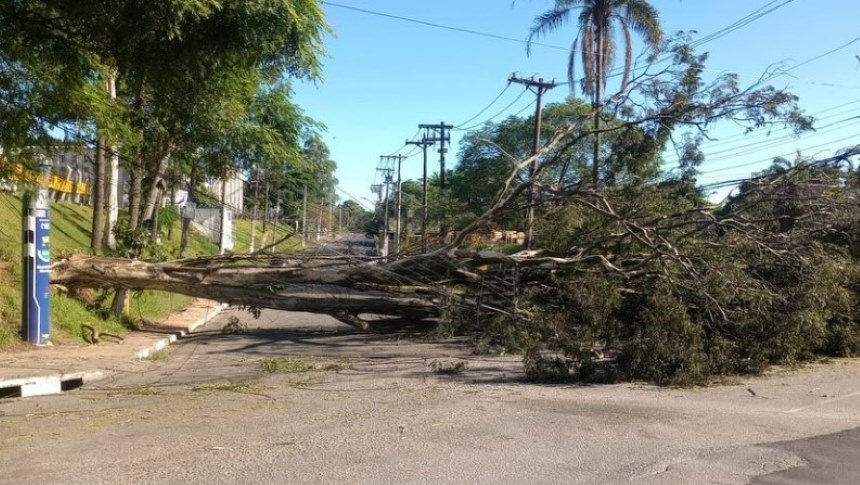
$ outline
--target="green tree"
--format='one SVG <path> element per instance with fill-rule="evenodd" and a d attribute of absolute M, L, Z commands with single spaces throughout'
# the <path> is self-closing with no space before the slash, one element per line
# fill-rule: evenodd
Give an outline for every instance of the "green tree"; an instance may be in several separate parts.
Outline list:
<path fill-rule="evenodd" d="M 663 34 L 657 10 L 645 0 L 555 0 L 555 7 L 536 18 L 528 38 L 529 42 L 552 31 L 561 29 L 578 10 L 576 36 L 571 49 L 568 65 L 568 76 L 572 90 L 576 83 L 575 74 L 576 57 L 579 53 L 585 76 L 582 88 L 584 93 L 591 96 L 594 113 L 595 138 L 593 144 L 593 160 L 592 175 L 594 183 L 599 183 L 601 174 L 600 147 L 601 108 L 609 72 L 614 63 L 616 48 L 616 24 L 620 26 L 624 38 L 625 60 L 619 92 L 626 91 L 632 69 L 633 53 L 632 32 L 640 34 L 653 60 L 662 46 Z"/>
<path fill-rule="evenodd" d="M 149 180 L 145 196 L 135 193 L 133 211 L 142 203 L 141 219 L 151 218 L 163 177 L 176 165 L 173 160 L 199 160 L 198 151 L 214 152 L 219 137 L 246 119 L 246 112 L 260 86 L 274 86 L 287 77 L 318 78 L 323 35 L 328 29 L 318 0 L 259 0 L 251 2 L 238 0 L 169 0 L 154 3 L 131 0 L 100 0 L 89 2 L 52 2 L 37 0 L 25 2 L 8 2 L 0 6 L 0 21 L 4 42 L 0 42 L 0 59 L 10 66 L 21 66 L 24 73 L 46 84 L 34 94 L 53 93 L 57 99 L 67 99 L 73 87 L 81 86 L 81 94 L 70 99 L 80 101 L 68 116 L 62 119 L 58 103 L 43 103 L 44 96 L 22 96 L 21 103 L 32 115 L 18 117 L 19 133 L 33 133 L 47 119 L 57 118 L 98 128 L 99 139 L 113 139 L 132 166 L 134 184 L 141 184 L 145 170 Z M 105 122 L 107 108 L 122 105 L 122 115 L 113 117 L 133 128 L 124 134 Z M 115 79 L 118 101 L 109 100 L 101 86 L 106 78 Z M 213 162 L 211 167 L 226 167 Z"/>
<path fill-rule="evenodd" d="M 498 123 L 488 123 L 479 130 L 467 134 L 461 142 L 458 163 L 451 176 L 450 197 L 459 201 L 461 205 L 454 213 L 460 214 L 463 223 L 482 213 L 497 200 L 499 189 L 511 173 L 512 163 L 522 160 L 531 155 L 531 145 L 534 134 L 534 116 L 520 117 L 512 116 Z M 537 181 L 547 195 L 553 190 L 559 192 L 590 178 L 589 145 L 582 137 L 586 132 L 585 128 L 571 131 L 542 158 L 547 164 L 542 169 Z M 625 143 L 644 136 L 637 127 L 617 133 L 610 133 L 602 138 L 603 149 L 617 155 L 617 177 L 621 182 L 640 178 L 653 179 L 658 172 L 659 166 L 655 157 L 648 157 L 647 162 L 628 154 L 634 149 Z M 557 131 L 565 128 L 574 121 L 589 115 L 589 107 L 579 99 L 571 98 L 567 102 L 548 104 L 543 113 L 543 125 L 547 131 Z M 494 222 L 508 229 L 520 229 L 524 226 L 522 206 L 527 202 L 524 194 L 512 208 Z M 521 171 L 519 183 L 526 183 L 527 174 Z"/>
<path fill-rule="evenodd" d="M 345 200 L 340 206 L 341 216 L 343 225 L 342 229 L 350 232 L 363 232 L 373 216 L 373 212 L 367 210 L 360 204 L 352 200 Z"/>

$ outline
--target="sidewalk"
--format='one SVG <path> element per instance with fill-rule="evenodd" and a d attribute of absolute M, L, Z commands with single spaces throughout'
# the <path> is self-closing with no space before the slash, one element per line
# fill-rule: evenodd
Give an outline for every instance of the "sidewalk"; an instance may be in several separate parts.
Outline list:
<path fill-rule="evenodd" d="M 121 345 L 108 340 L 96 345 L 65 345 L 53 347 L 32 348 L 16 352 L 0 353 L 0 397 L 25 397 L 60 393 L 106 377 L 114 373 L 136 372 L 144 367 L 146 358 L 215 317 L 226 306 L 214 301 L 198 299 L 187 308 L 173 314 L 165 321 L 153 322 L 142 330 L 129 332 Z"/>

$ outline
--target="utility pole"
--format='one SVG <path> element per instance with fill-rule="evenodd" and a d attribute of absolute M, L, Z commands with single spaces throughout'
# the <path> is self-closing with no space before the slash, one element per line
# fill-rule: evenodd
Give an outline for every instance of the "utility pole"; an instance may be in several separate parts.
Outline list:
<path fill-rule="evenodd" d="M 384 173 L 384 226 L 383 231 L 382 254 L 384 258 L 388 257 L 389 251 L 389 243 L 388 239 L 389 229 L 389 187 L 392 181 L 392 177 L 391 173 L 394 169 L 386 167 L 381 167 L 376 169 Z M 380 155 L 380 166 L 385 157 Z"/>
<path fill-rule="evenodd" d="M 435 144 L 425 136 L 421 140 L 415 141 L 406 141 L 406 145 L 415 145 L 421 147 L 423 154 L 423 205 L 422 228 L 422 233 L 423 249 L 426 253 L 427 247 L 427 236 L 428 212 L 429 208 L 428 195 L 428 148 Z"/>
<path fill-rule="evenodd" d="M 515 75 L 511 75 L 508 82 L 526 85 L 527 89 L 535 93 L 537 98 L 535 116 L 535 131 L 533 151 L 533 155 L 537 155 L 540 149 L 541 138 L 540 140 L 542 117 L 542 99 L 545 92 L 556 87 L 555 81 L 549 82 L 544 82 L 543 78 L 535 79 L 526 79 L 520 78 Z M 537 167 L 537 158 L 529 165 L 529 185 L 528 202 L 526 218 L 526 223 L 525 244 L 527 250 L 532 248 L 534 216 L 534 209 L 537 199 L 536 195 L 534 177 Z"/>
<path fill-rule="evenodd" d="M 402 162 L 406 157 L 399 155 L 393 156 L 384 156 L 383 159 L 397 162 L 397 179 L 396 183 L 397 197 L 396 202 L 395 237 L 395 249 L 394 253 L 398 254 L 400 251 L 402 231 L 401 221 L 402 203 L 402 177 L 401 172 L 402 166 Z"/>
<path fill-rule="evenodd" d="M 323 215 L 325 200 L 324 196 L 320 196 L 320 203 L 318 209 L 318 218 L 316 230 L 315 241 L 320 241 L 322 231 Z"/>
<path fill-rule="evenodd" d="M 420 124 L 418 128 L 425 130 L 425 135 L 422 141 L 436 142 L 440 142 L 440 148 L 438 152 L 440 155 L 439 161 L 440 165 L 440 190 L 444 193 L 446 178 L 446 169 L 445 164 L 446 160 L 445 156 L 447 152 L 446 143 L 450 143 L 450 130 L 453 129 L 453 125 L 448 125 L 443 122 L 437 125 L 429 124 Z M 432 132 L 433 136 L 427 136 Z"/>
<path fill-rule="evenodd" d="M 443 238 L 446 231 L 445 224 L 446 215 L 445 206 L 446 172 L 446 154 L 448 150 L 445 144 L 451 142 L 450 132 L 453 128 L 453 125 L 448 125 L 443 122 L 437 124 L 420 124 L 418 128 L 426 131 L 423 140 L 431 142 L 438 142 L 440 145 L 438 152 L 440 155 L 439 159 L 440 169 L 439 203 L 442 209 L 442 213 L 440 223 L 440 232 Z"/>
<path fill-rule="evenodd" d="M 301 247 L 304 248 L 306 243 L 307 233 L 307 185 L 304 185 L 303 190 L 302 220 Z"/>
<path fill-rule="evenodd" d="M 336 202 L 337 195 L 333 191 L 332 196 L 332 200 L 329 206 L 329 214 L 328 221 L 329 227 L 328 225 L 329 232 L 334 233 L 334 228 L 333 230 L 334 222 L 334 218 L 333 213 Z"/>

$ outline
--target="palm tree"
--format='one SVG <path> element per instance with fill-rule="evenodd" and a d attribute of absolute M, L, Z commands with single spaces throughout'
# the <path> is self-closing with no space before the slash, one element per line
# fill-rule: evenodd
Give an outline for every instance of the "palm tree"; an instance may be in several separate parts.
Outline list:
<path fill-rule="evenodd" d="M 619 93 L 625 91 L 630 78 L 633 60 L 632 31 L 643 37 L 645 46 L 650 52 L 650 60 L 655 58 L 664 39 L 657 10 L 646 0 L 555 0 L 555 7 L 536 18 L 528 38 L 530 48 L 532 40 L 563 27 L 578 10 L 578 31 L 571 48 L 568 64 L 568 76 L 572 90 L 575 85 L 575 68 L 577 53 L 580 54 L 585 77 L 582 86 L 584 94 L 591 96 L 594 112 L 594 123 L 595 135 L 593 151 L 593 178 L 595 184 L 599 182 L 600 166 L 599 150 L 600 144 L 600 109 L 610 68 L 614 64 L 616 48 L 615 40 L 616 26 L 620 26 L 625 42 L 625 61 Z"/>

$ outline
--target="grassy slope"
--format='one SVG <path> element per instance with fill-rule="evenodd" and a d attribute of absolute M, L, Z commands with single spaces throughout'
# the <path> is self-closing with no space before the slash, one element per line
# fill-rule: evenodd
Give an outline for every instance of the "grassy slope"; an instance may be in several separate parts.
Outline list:
<path fill-rule="evenodd" d="M 21 198 L 0 193 L 0 287 L 0 349 L 10 349 L 20 344 L 19 334 L 21 314 L 21 264 L 20 260 Z M 102 319 L 87 305 L 80 301 L 62 294 L 55 294 L 51 302 L 52 340 L 56 343 L 81 342 L 84 334 L 81 329 L 82 323 L 90 323 L 108 331 L 120 332 L 125 330 L 123 323 L 114 318 Z M 51 249 L 55 257 L 65 254 L 86 252 L 90 242 L 91 208 L 55 203 L 52 206 Z M 130 306 L 130 319 L 135 322 L 142 317 L 159 319 L 188 304 L 192 298 L 179 295 L 148 291 L 133 295 Z M 217 246 L 195 233 L 190 239 L 188 255 L 216 254 Z M 179 231 L 176 223 L 173 240 L 165 243 L 165 248 L 175 256 L 179 241 Z"/>
<path fill-rule="evenodd" d="M 251 221 L 244 219 L 234 219 L 234 247 L 233 252 L 238 253 L 247 253 L 250 247 L 251 225 Z M 275 224 L 269 223 L 267 226 L 267 231 L 265 235 L 265 244 L 269 245 L 283 238 L 287 234 L 292 234 L 295 228 L 281 224 Z M 293 236 L 278 244 L 275 249 L 278 252 L 286 252 L 294 250 L 300 246 L 300 238 Z M 262 222 L 258 220 L 254 225 L 255 241 L 255 249 L 259 250 L 264 239 L 263 226 Z"/>

